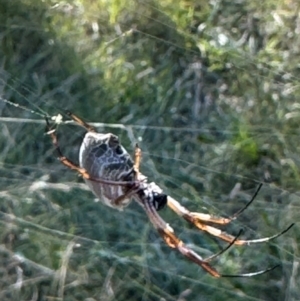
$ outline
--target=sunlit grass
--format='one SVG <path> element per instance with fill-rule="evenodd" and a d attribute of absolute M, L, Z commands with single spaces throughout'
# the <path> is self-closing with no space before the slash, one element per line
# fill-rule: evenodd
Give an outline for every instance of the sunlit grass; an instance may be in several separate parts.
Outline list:
<path fill-rule="evenodd" d="M 297 1 L 222 1 L 214 4 L 207 1 L 69 1 L 7 1 L 0 3 L 1 42 L 0 47 L 0 96 L 44 114 L 55 115 L 69 109 L 86 120 L 105 123 L 99 130 L 116 133 L 131 154 L 138 140 L 143 151 L 142 172 L 190 209 L 227 216 L 237 211 L 250 199 L 259 182 L 265 182 L 264 187 L 253 204 L 227 231 L 234 234 L 244 227 L 246 237 L 268 236 L 283 229 L 299 216 L 299 99 L 298 37 L 299 7 Z M 220 271 L 226 273 L 251 272 L 282 262 L 282 267 L 264 276 L 251 279 L 212 279 L 200 268 L 167 247 L 148 221 L 142 209 L 134 203 L 123 212 L 114 211 L 97 202 L 75 174 L 61 166 L 53 154 L 53 148 L 44 126 L 22 123 L 17 119 L 13 122 L 1 122 L 1 224 L 0 258 L 2 277 L 0 300 L 34 300 L 39 293 L 39 298 L 78 300 L 199 300 L 199 295 L 204 300 L 297 300 L 299 276 L 297 271 L 298 251 L 298 227 L 272 243 L 256 247 L 232 248 L 212 264 Z M 191 227 L 166 209 L 160 213 L 174 228 L 179 237 L 205 256 L 219 251 L 224 245 Z M 76 162 L 84 130 L 75 126 L 61 124 L 58 129 L 59 140 L 64 153 Z M 32 118 L 42 117 L 4 103 L 0 99 L 2 116 Z M 231 199 L 234 187 L 242 188 Z M 123 124 L 120 128 L 110 127 L 110 123 Z"/>

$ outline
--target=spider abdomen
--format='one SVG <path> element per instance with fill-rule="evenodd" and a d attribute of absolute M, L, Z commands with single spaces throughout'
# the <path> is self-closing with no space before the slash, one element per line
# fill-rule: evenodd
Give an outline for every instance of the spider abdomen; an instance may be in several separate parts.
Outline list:
<path fill-rule="evenodd" d="M 134 181 L 133 162 L 130 156 L 123 146 L 119 142 L 118 137 L 110 133 L 106 134 L 87 132 L 81 145 L 79 156 L 80 167 L 84 168 L 93 179 L 100 179 L 118 182 L 119 181 Z M 120 209 L 129 204 L 130 199 L 125 199 L 121 202 L 117 204 L 115 201 L 127 192 L 130 188 L 123 185 L 113 185 L 105 184 L 95 181 L 86 180 L 87 184 L 94 194 L 105 204 L 112 207 Z"/>

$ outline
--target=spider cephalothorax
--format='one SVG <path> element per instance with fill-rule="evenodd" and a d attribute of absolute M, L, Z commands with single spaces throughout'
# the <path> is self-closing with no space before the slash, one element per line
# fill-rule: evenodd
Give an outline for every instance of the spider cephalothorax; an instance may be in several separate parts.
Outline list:
<path fill-rule="evenodd" d="M 166 206 L 167 202 L 167 195 L 162 193 L 154 193 L 153 196 L 153 201 L 155 205 L 156 210 L 158 211 L 162 209 Z"/>
<path fill-rule="evenodd" d="M 253 201 L 261 187 L 261 184 L 252 199 L 240 210 L 235 214 L 229 218 L 217 217 L 206 214 L 195 212 L 191 212 L 170 196 L 164 194 L 161 188 L 153 182 L 148 183 L 147 178 L 139 172 L 139 168 L 141 157 L 141 150 L 136 145 L 134 160 L 132 160 L 129 154 L 120 143 L 118 137 L 112 134 L 105 134 L 97 133 L 95 128 L 86 123 L 73 114 L 67 113 L 71 118 L 87 130 L 86 134 L 81 146 L 79 157 L 80 166 L 75 164 L 63 155 L 58 144 L 56 133 L 47 120 L 48 132 L 51 136 L 60 160 L 65 165 L 81 174 L 94 194 L 103 202 L 107 205 L 118 209 L 122 209 L 133 199 L 142 206 L 151 222 L 168 245 L 170 247 L 176 249 L 185 256 L 197 264 L 214 277 L 249 277 L 266 273 L 275 267 L 253 273 L 234 275 L 223 275 L 210 265 L 210 261 L 218 256 L 226 250 L 232 245 L 247 245 L 254 243 L 266 242 L 279 236 L 288 231 L 293 225 L 292 223 L 288 228 L 281 232 L 272 236 L 258 239 L 248 240 L 239 239 L 211 225 L 212 224 L 226 225 L 239 216 Z M 158 215 L 157 211 L 163 208 L 166 204 L 177 214 L 199 229 L 219 238 L 229 243 L 228 247 L 216 254 L 204 259 L 183 243 L 175 234 L 173 229 Z"/>

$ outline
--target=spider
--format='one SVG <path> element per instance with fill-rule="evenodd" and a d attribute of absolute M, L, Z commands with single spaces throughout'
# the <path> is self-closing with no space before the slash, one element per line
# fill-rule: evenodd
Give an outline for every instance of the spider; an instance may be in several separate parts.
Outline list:
<path fill-rule="evenodd" d="M 191 212 L 170 196 L 164 193 L 160 187 L 153 182 L 149 183 L 144 175 L 139 170 L 141 159 L 141 149 L 136 145 L 135 149 L 134 160 L 132 160 L 125 148 L 121 145 L 117 136 L 110 133 L 98 133 L 95 128 L 85 122 L 74 114 L 68 112 L 67 115 L 87 131 L 80 148 L 79 157 L 79 166 L 64 156 L 59 146 L 56 129 L 51 126 L 47 118 L 47 132 L 51 137 L 60 162 L 69 168 L 78 172 L 83 178 L 93 193 L 106 205 L 121 210 L 129 204 L 132 198 L 139 203 L 145 211 L 149 219 L 169 247 L 176 249 L 182 254 L 201 267 L 212 276 L 217 277 L 250 277 L 266 273 L 278 266 L 251 273 L 232 275 L 226 275 L 220 273 L 209 263 L 215 258 L 224 252 L 233 245 L 248 245 L 254 243 L 267 242 L 280 236 L 289 230 L 295 224 L 292 224 L 283 231 L 272 236 L 258 239 L 248 240 L 238 239 L 241 232 L 235 237 L 209 224 L 226 225 L 237 218 L 254 200 L 262 185 L 260 185 L 251 200 L 241 209 L 232 216 L 227 218 L 214 216 L 207 214 L 195 212 Z M 219 252 L 207 258 L 203 258 L 189 247 L 175 235 L 174 229 L 159 216 L 158 211 L 166 205 L 178 215 L 201 230 L 219 238 L 224 241 L 230 244 Z"/>

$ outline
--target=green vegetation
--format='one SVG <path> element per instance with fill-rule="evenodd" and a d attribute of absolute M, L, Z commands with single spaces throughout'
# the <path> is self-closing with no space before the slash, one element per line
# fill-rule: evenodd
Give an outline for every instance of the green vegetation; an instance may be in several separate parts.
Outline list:
<path fill-rule="evenodd" d="M 280 268 L 262 276 L 246 279 L 233 278 L 213 279 L 199 267 L 167 247 L 150 224 L 141 208 L 134 202 L 122 213 L 94 201 L 94 197 L 79 178 L 56 160 L 49 136 L 45 135 L 45 124 L 41 116 L 63 114 L 67 108 L 87 121 L 101 122 L 98 130 L 117 133 L 128 151 L 133 150 L 135 142 L 139 141 L 143 154 L 142 172 L 190 210 L 226 216 L 234 213 L 250 199 L 260 181 L 265 185 L 256 200 L 241 217 L 225 230 L 235 234 L 243 227 L 243 237 L 263 237 L 278 232 L 299 219 L 300 161 L 299 131 L 300 63 L 300 5 L 297 0 L 210 1 L 160 0 L 126 1 L 82 0 L 70 1 L 2 0 L 0 4 L 0 139 L 1 161 L 0 202 L 0 300 L 83 300 L 87 301 L 102 300 L 187 300 L 271 300 L 299 300 L 299 225 L 273 243 L 246 247 L 233 247 L 212 263 L 223 274 L 235 274 L 259 270 L 280 263 Z M 189 226 L 166 208 L 160 213 L 174 228 L 178 235 L 204 257 L 220 250 L 225 244 Z M 62 123 L 58 129 L 60 144 L 66 155 L 76 162 L 79 148 L 84 132 L 80 127 Z M 19 104 L 29 110 L 7 104 L 3 99 Z M 242 188 L 232 195 L 240 183 Z"/>

